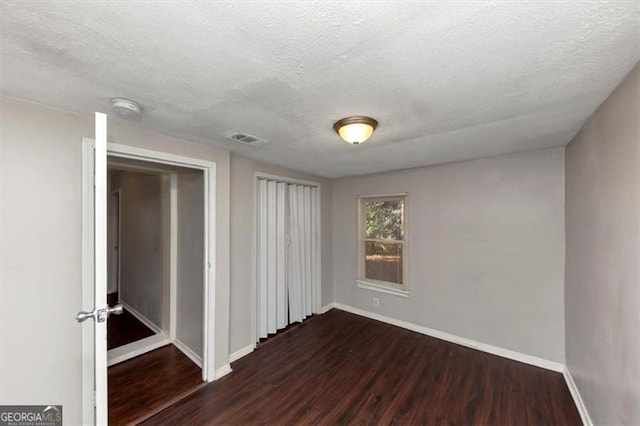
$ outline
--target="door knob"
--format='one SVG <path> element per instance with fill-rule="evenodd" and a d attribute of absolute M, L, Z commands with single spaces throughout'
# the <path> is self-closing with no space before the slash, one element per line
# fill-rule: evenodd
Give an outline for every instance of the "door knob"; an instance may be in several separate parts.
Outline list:
<path fill-rule="evenodd" d="M 118 315 L 122 314 L 124 310 L 122 305 L 121 304 L 117 304 L 116 306 L 110 307 L 107 308 L 109 314 L 113 314 Z"/>
<path fill-rule="evenodd" d="M 123 306 L 120 304 L 118 304 L 113 307 L 108 306 L 105 308 L 92 311 L 91 312 L 83 311 L 78 312 L 75 318 L 79 323 L 83 322 L 88 319 L 93 319 L 99 322 L 103 322 L 112 314 L 118 315 L 123 313 Z"/>
<path fill-rule="evenodd" d="M 95 311 L 88 312 L 86 311 L 79 311 L 75 318 L 79 323 L 83 322 L 88 319 L 96 317 L 95 316 Z"/>

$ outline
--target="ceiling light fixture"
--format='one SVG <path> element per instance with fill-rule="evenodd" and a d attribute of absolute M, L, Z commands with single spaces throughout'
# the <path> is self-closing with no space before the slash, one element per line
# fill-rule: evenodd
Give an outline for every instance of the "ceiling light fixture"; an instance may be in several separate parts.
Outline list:
<path fill-rule="evenodd" d="M 342 139 L 351 144 L 359 144 L 369 139 L 378 125 L 378 122 L 373 118 L 361 116 L 342 118 L 333 125 L 334 130 L 339 134 Z"/>

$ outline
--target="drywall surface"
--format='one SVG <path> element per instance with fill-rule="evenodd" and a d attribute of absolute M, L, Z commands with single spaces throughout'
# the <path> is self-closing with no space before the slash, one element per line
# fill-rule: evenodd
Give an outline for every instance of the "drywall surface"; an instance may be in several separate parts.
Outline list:
<path fill-rule="evenodd" d="M 79 310 L 92 308 L 81 303 L 81 137 L 93 137 L 93 116 L 71 113 L 2 96 L 0 112 L 0 198 L 2 213 L 0 222 L 0 404 L 63 404 L 66 423 L 81 424 L 81 326 L 73 319 Z M 114 142 L 217 162 L 216 252 L 216 366 L 225 365 L 228 357 L 229 261 L 229 152 L 143 130 L 130 125 L 109 121 L 109 139 Z M 25 306 L 39 315 L 24 315 Z"/>
<path fill-rule="evenodd" d="M 565 302 L 566 328 L 566 359 L 568 367 L 594 424 L 638 424 L 640 420 L 640 290 L 639 269 L 640 167 L 639 157 L 640 131 L 640 70 L 637 66 L 627 78 L 594 114 L 566 149 L 566 240 L 567 244 Z"/>
<path fill-rule="evenodd" d="M 203 273 L 204 261 L 204 174 L 200 171 L 181 172 L 177 175 L 178 205 L 178 233 L 177 300 L 176 337 L 197 355 L 203 357 L 203 288 L 204 277 Z"/>
<path fill-rule="evenodd" d="M 321 183 L 321 239 L 322 285 L 321 289 L 322 305 L 333 302 L 331 239 L 331 215 L 332 207 L 331 184 L 329 180 L 256 161 L 247 158 L 231 155 L 231 320 L 230 353 L 255 343 L 256 329 L 256 285 L 254 280 L 255 220 L 255 173 L 266 173 L 290 178 L 317 182 Z"/>
<path fill-rule="evenodd" d="M 164 209 L 164 199 L 168 198 L 167 188 L 163 183 L 163 178 L 160 174 L 141 173 L 129 171 L 111 171 L 111 190 L 120 189 L 121 225 L 120 258 L 120 290 L 119 299 L 136 310 L 161 329 L 163 325 L 163 295 L 167 281 L 164 275 L 166 265 L 169 261 L 165 244 L 169 231 L 169 211 Z"/>
<path fill-rule="evenodd" d="M 1 127 L 0 142 L 0 196 L 2 213 L 0 217 L 0 404 L 63 404 L 66 423 L 81 424 L 81 327 L 73 318 L 79 310 L 93 308 L 81 306 L 81 137 L 91 135 L 93 127 L 89 118 L 2 98 L 0 112 Z"/>
<path fill-rule="evenodd" d="M 564 362 L 564 307 L 563 303 L 564 237 L 564 148 L 552 149 L 337 180 L 333 181 L 333 261 L 335 301 L 390 317 L 526 354 L 557 362 Z M 408 197 L 409 298 L 358 288 L 356 284 L 357 257 L 356 232 L 357 195 L 406 193 Z M 379 298 L 380 307 L 374 307 L 373 297 Z"/>

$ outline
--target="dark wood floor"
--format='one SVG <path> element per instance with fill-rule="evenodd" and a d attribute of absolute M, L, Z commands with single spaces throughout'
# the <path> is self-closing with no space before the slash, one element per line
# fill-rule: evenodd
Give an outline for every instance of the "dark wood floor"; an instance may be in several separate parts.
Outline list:
<path fill-rule="evenodd" d="M 108 385 L 109 425 L 122 425 L 134 423 L 149 416 L 194 390 L 204 385 L 201 369 L 173 345 L 169 345 L 108 368 Z"/>
<path fill-rule="evenodd" d="M 107 325 L 107 348 L 108 350 L 134 342 L 150 336 L 155 335 L 154 331 L 150 329 L 125 309 L 123 313 L 119 315 L 111 315 L 108 320 Z M 113 293 L 108 295 L 108 304 L 113 307 L 117 304 L 118 298 L 118 293 Z"/>
<path fill-rule="evenodd" d="M 410 425 L 424 424 L 449 425 L 581 425 L 580 417 L 561 374 L 495 356 L 334 309 L 326 314 L 310 319 L 294 329 L 260 345 L 253 353 L 234 363 L 231 374 L 198 390 L 174 405 L 147 420 L 145 424 L 222 424 L 235 425 L 258 424 L 387 424 Z"/>

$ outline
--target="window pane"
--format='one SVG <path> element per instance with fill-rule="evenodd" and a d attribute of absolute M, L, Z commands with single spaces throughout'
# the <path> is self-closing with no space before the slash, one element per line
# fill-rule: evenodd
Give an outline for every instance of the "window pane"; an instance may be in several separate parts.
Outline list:
<path fill-rule="evenodd" d="M 384 239 L 403 240 L 402 221 L 403 200 L 381 201 L 369 200 L 365 202 L 366 226 L 366 239 Z"/>
<path fill-rule="evenodd" d="M 365 241 L 365 278 L 401 284 L 403 283 L 402 270 L 402 243 L 384 243 Z"/>

